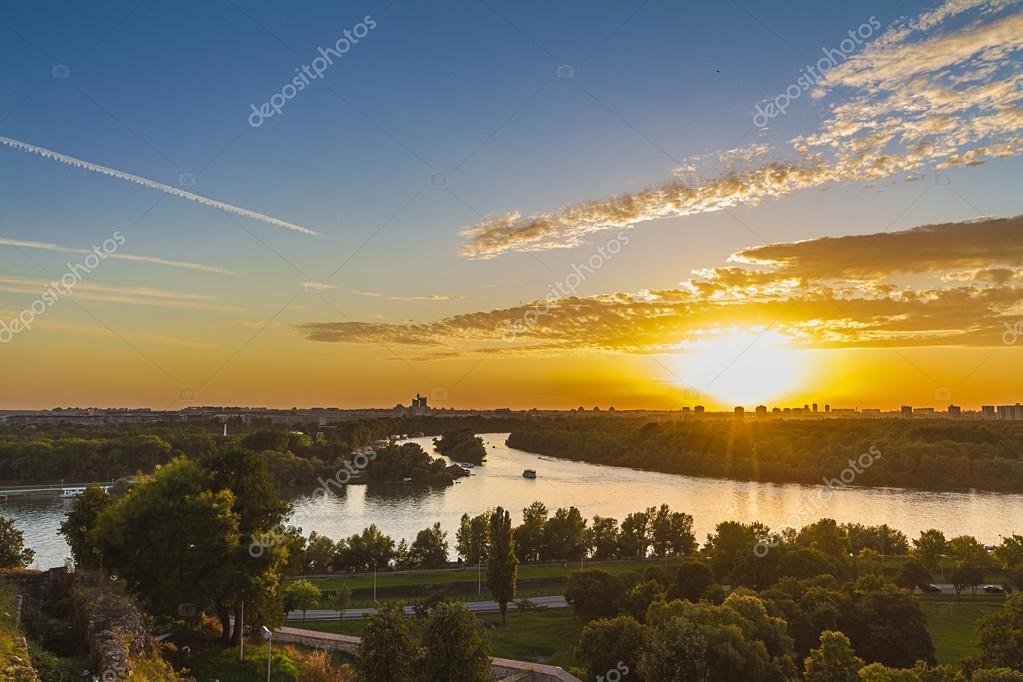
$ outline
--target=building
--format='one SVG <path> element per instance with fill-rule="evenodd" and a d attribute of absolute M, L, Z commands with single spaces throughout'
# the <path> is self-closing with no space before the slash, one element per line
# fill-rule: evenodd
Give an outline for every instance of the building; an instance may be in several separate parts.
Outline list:
<path fill-rule="evenodd" d="M 950 404 L 948 408 L 948 417 L 959 417 L 962 415 L 962 411 L 961 407 L 953 404 Z"/>
<path fill-rule="evenodd" d="M 900 415 L 905 418 L 912 417 L 913 411 L 912 406 L 903 405 L 900 409 Z"/>
<path fill-rule="evenodd" d="M 1023 420 L 1023 405 L 1017 403 L 1014 405 L 1003 405 L 997 406 L 997 418 L 1000 420 L 1011 420 L 1016 421 Z"/>
<path fill-rule="evenodd" d="M 768 411 L 767 407 L 764 405 L 759 405 L 755 408 L 755 412 L 758 417 L 762 417 L 767 415 Z"/>
<path fill-rule="evenodd" d="M 694 409 L 694 413 L 698 415 L 703 415 L 705 412 L 705 407 L 701 405 L 697 405 Z"/>
<path fill-rule="evenodd" d="M 996 413 L 995 406 L 991 405 L 981 405 L 981 414 L 982 418 L 988 419 L 992 419 L 996 418 Z"/>
<path fill-rule="evenodd" d="M 935 408 L 931 407 L 922 407 L 918 408 L 913 408 L 912 413 L 915 414 L 931 415 L 935 414 Z"/>
<path fill-rule="evenodd" d="M 743 417 L 745 412 L 743 406 L 736 406 L 734 409 L 734 415 L 737 417 Z"/>

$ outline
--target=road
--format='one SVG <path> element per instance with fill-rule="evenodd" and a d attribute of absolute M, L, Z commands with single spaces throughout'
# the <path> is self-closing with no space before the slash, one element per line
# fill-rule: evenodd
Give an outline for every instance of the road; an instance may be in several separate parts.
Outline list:
<path fill-rule="evenodd" d="M 529 601 L 538 607 L 551 608 L 564 608 L 568 606 L 564 596 L 546 596 L 530 598 Z M 477 613 L 495 612 L 500 609 L 496 601 L 475 601 L 473 602 L 463 602 L 470 612 Z M 337 610 L 321 609 L 311 609 L 306 613 L 305 620 L 338 620 L 338 614 Z M 344 620 L 356 619 L 375 612 L 376 608 L 353 608 L 344 610 Z M 288 614 L 288 620 L 302 620 L 302 611 L 293 611 Z M 405 606 L 406 615 L 413 613 L 413 606 Z M 517 605 L 513 602 L 509 604 L 509 609 L 516 609 Z"/>
<path fill-rule="evenodd" d="M 930 593 L 924 593 L 918 589 L 914 591 L 918 594 L 946 594 L 955 595 L 955 591 L 954 586 L 950 583 L 932 583 L 937 587 L 941 589 L 940 593 L 936 592 Z M 984 594 L 984 588 L 987 584 L 980 584 L 977 589 L 977 594 Z M 971 594 L 971 590 L 968 587 L 962 594 Z"/>

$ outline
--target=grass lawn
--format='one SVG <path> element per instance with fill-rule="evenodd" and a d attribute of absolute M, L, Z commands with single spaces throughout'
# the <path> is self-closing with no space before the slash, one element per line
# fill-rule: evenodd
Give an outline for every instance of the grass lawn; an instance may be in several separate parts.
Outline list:
<path fill-rule="evenodd" d="M 575 665 L 574 650 L 582 629 L 582 623 L 571 608 L 533 610 L 525 612 L 509 611 L 506 628 L 498 626 L 490 629 L 491 655 L 501 657 L 543 663 L 565 667 Z M 367 619 L 345 620 L 340 629 L 338 621 L 308 621 L 304 624 L 299 620 L 288 621 L 289 626 L 312 630 L 360 636 Z M 485 613 L 478 616 L 483 623 L 500 624 L 500 613 Z"/>
<path fill-rule="evenodd" d="M 452 601 L 467 601 L 488 600 L 492 598 L 486 586 L 486 570 L 484 565 L 482 573 L 482 592 L 477 591 L 477 568 L 414 571 L 397 573 L 389 572 L 377 573 L 377 598 L 382 601 L 422 599 L 436 592 L 443 592 L 445 599 Z M 519 567 L 519 599 L 563 594 L 569 573 L 580 568 L 579 563 L 559 563 L 560 564 L 524 565 Z M 323 591 L 335 590 L 342 583 L 347 584 L 352 591 L 352 607 L 373 607 L 373 574 L 355 574 L 309 579 Z M 671 558 L 666 562 L 662 560 L 644 560 L 597 562 L 584 562 L 583 569 L 598 568 L 613 574 L 640 573 L 649 568 L 678 566 L 685 558 Z"/>
<path fill-rule="evenodd" d="M 979 595 L 975 598 L 965 594 L 958 599 L 953 595 L 921 595 L 921 601 L 927 620 L 927 626 L 935 647 L 938 663 L 954 663 L 975 653 L 974 637 L 975 623 L 980 616 L 1001 609 L 1005 596 L 995 595 Z"/>

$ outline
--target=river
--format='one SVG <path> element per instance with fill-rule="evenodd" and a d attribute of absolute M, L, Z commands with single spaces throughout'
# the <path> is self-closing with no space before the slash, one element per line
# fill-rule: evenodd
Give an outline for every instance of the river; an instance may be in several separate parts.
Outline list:
<path fill-rule="evenodd" d="M 312 530 L 335 539 L 357 533 L 372 522 L 397 541 L 403 538 L 411 543 L 418 531 L 438 521 L 447 532 L 454 559 L 454 536 L 462 513 L 477 514 L 500 504 L 512 511 L 513 523 L 521 522 L 521 510 L 537 499 L 551 509 L 575 505 L 588 518 L 597 515 L 624 518 L 628 513 L 663 503 L 692 515 L 697 538 L 702 543 L 719 521 L 759 521 L 779 530 L 795 517 L 813 520 L 822 517 L 871 525 L 886 523 L 913 538 L 926 528 L 939 528 L 948 538 L 962 534 L 973 535 L 986 544 L 998 544 L 1001 536 L 1023 532 L 1023 495 L 981 492 L 931 492 L 891 488 L 846 487 L 824 495 L 825 486 L 734 481 L 658 473 L 548 458 L 507 447 L 504 443 L 508 434 L 484 434 L 488 455 L 486 465 L 475 467 L 473 475 L 448 488 L 424 489 L 408 485 L 350 485 L 335 495 L 313 495 L 317 482 L 310 482 L 310 493 L 293 498 L 294 512 L 291 522 L 308 533 Z M 69 552 L 57 531 L 69 504 L 65 500 L 16 498 L 0 506 L 0 514 L 15 519 L 15 525 L 26 534 L 26 544 L 36 551 L 35 565 L 43 568 L 62 565 Z M 520 475 L 525 468 L 536 469 L 539 478 L 530 481 Z M 431 438 L 412 439 L 434 455 Z"/>

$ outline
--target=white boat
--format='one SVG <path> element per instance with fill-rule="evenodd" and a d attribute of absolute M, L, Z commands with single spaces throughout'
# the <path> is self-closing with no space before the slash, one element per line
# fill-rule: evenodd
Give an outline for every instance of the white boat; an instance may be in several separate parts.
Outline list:
<path fill-rule="evenodd" d="M 523 477 L 529 479 L 537 479 L 537 471 L 530 469 L 525 469 L 522 474 Z"/>
<path fill-rule="evenodd" d="M 403 483 L 409 483 L 413 481 L 412 477 L 403 477 Z"/>
<path fill-rule="evenodd" d="M 458 463 L 458 465 L 464 469 L 470 469 L 474 468 L 475 465 L 471 463 Z"/>
<path fill-rule="evenodd" d="M 61 498 L 71 498 L 83 495 L 86 489 L 85 487 L 73 487 L 71 488 L 63 488 L 61 494 Z"/>

